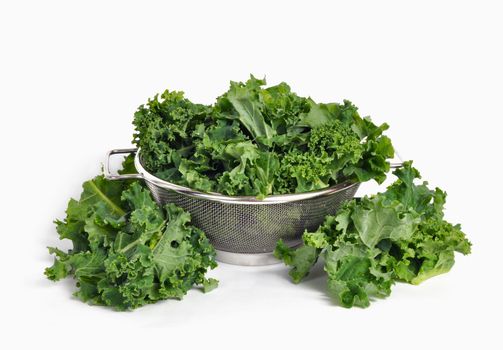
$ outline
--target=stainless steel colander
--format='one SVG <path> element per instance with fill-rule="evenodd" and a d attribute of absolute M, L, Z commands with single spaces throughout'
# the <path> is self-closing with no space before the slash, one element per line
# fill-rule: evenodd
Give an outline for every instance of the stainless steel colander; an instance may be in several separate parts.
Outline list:
<path fill-rule="evenodd" d="M 301 243 L 302 233 L 306 230 L 315 230 L 323 221 L 326 215 L 335 213 L 343 201 L 351 199 L 359 188 L 359 183 L 342 183 L 329 188 L 311 192 L 297 194 L 271 195 L 262 200 L 249 196 L 227 196 L 216 193 L 205 193 L 159 179 L 145 170 L 141 163 L 140 149 L 115 149 L 108 153 L 104 169 L 105 177 L 110 180 L 129 179 L 143 179 L 156 201 L 160 204 L 174 203 L 190 212 L 193 224 L 203 230 L 217 251 L 217 261 L 240 265 L 266 265 L 279 262 L 272 254 L 279 238 L 291 247 Z M 135 153 L 135 167 L 138 174 L 119 175 L 110 173 L 110 157 L 115 154 L 132 154 Z"/>

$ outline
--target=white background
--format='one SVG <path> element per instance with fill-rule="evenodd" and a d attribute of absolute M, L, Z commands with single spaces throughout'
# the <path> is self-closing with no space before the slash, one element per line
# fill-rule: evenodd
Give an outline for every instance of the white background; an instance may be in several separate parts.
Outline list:
<path fill-rule="evenodd" d="M 2 158 L 1 162 L 0 231 L 2 236 L 0 288 L 1 348 L 70 349 L 114 348 L 159 349 L 187 348 L 252 349 L 381 348 L 434 349 L 443 347 L 501 349 L 502 305 L 502 181 L 501 150 L 503 58 L 502 51 L 503 13 L 497 1 L 419 1 L 318 2 L 274 1 L 215 1 L 162 2 L 46 1 L 1 1 L 0 9 L 0 105 Z M 53 262 L 45 247 L 49 245 L 69 246 L 59 242 L 51 220 L 63 217 L 68 199 L 79 195 L 81 182 L 97 174 L 107 149 L 131 145 L 132 116 L 137 106 L 165 88 L 182 90 L 194 101 L 209 103 L 227 89 L 229 80 L 245 80 L 249 73 L 267 77 L 269 83 L 288 82 L 297 93 L 325 102 L 350 99 L 378 123 L 386 121 L 392 126 L 388 133 L 404 159 L 413 159 L 425 179 L 449 192 L 446 215 L 452 222 L 460 222 L 473 244 L 473 254 L 459 257 L 451 272 L 416 286 L 397 284 L 389 298 L 375 302 L 367 309 L 335 307 L 325 294 L 325 281 L 320 268 L 304 283 L 295 287 L 287 278 L 287 269 L 281 265 L 256 268 L 221 265 L 209 275 L 220 279 L 220 288 L 207 295 L 193 289 L 183 301 L 166 301 L 130 312 L 115 312 L 105 308 L 88 306 L 72 297 L 73 280 L 53 283 L 44 278 L 42 270 Z"/>

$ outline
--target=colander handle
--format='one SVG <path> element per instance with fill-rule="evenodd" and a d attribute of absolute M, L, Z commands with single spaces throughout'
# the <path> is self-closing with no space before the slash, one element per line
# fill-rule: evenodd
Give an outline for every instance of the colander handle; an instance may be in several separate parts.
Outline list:
<path fill-rule="evenodd" d="M 115 149 L 108 152 L 106 157 L 106 161 L 104 167 L 104 175 L 106 179 L 111 180 L 118 180 L 137 179 L 141 179 L 144 177 L 140 174 L 112 174 L 110 171 L 110 159 L 112 155 L 119 154 L 135 154 L 138 150 L 135 148 L 131 148 L 127 149 Z"/>
<path fill-rule="evenodd" d="M 393 169 L 397 169 L 402 167 L 403 166 L 403 162 L 399 161 L 400 162 L 391 162 L 390 164 L 390 168 Z"/>

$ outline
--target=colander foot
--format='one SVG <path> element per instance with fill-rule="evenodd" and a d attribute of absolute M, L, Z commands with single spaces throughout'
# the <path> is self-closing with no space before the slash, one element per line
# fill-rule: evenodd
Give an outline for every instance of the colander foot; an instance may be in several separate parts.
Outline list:
<path fill-rule="evenodd" d="M 256 253 L 252 254 L 240 253 L 234 253 L 220 250 L 216 250 L 217 254 L 215 259 L 220 262 L 229 264 L 247 266 L 258 266 L 271 265 L 280 263 L 282 262 L 275 257 L 272 252 L 268 253 Z"/>

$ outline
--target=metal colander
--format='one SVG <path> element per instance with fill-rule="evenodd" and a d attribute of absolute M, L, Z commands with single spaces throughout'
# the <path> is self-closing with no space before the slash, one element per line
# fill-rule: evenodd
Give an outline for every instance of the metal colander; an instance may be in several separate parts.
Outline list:
<path fill-rule="evenodd" d="M 295 246 L 301 243 L 302 233 L 306 230 L 316 230 L 326 215 L 335 213 L 343 201 L 351 199 L 359 188 L 359 183 L 344 183 L 322 190 L 297 194 L 273 195 L 261 200 L 251 196 L 227 196 L 215 193 L 203 193 L 159 179 L 145 170 L 140 162 L 140 151 L 136 149 L 117 149 L 109 152 L 105 168 L 105 177 L 110 180 L 127 179 L 143 179 L 157 202 L 162 205 L 172 202 L 190 212 L 193 224 L 203 230 L 217 251 L 217 259 L 223 262 L 241 265 L 265 265 L 279 262 L 272 256 L 277 242 L 281 238 L 288 246 Z M 113 154 L 136 153 L 135 164 L 138 174 L 118 175 L 110 174 L 109 159 Z"/>

